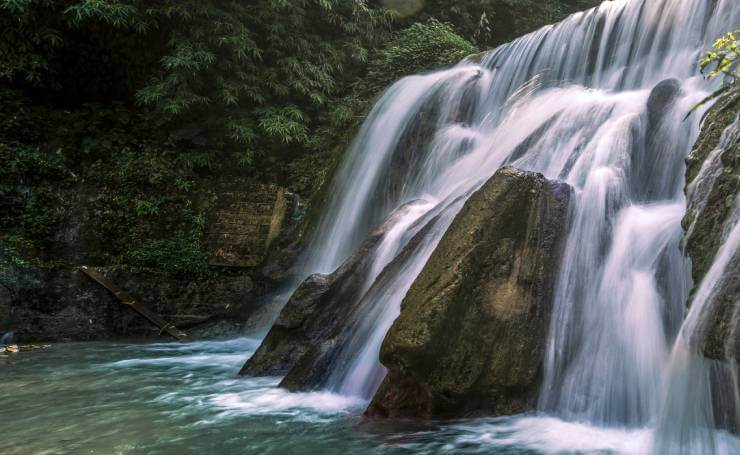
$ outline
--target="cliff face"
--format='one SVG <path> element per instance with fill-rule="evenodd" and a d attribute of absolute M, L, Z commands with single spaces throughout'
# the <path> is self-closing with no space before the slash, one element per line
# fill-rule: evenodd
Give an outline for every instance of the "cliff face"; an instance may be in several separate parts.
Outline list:
<path fill-rule="evenodd" d="M 735 94 L 719 100 L 705 117 L 700 135 L 687 160 L 686 180 L 688 209 L 683 224 L 685 231 L 684 250 L 692 265 L 692 276 L 696 290 L 706 276 L 722 244 L 726 241 L 731 230 L 740 217 L 740 121 L 737 116 L 740 109 L 740 94 Z M 737 329 L 740 323 L 740 251 L 733 252 L 708 306 L 710 313 L 707 318 L 707 324 L 704 328 L 704 353 L 707 357 L 720 360 L 732 358 L 740 362 L 740 334 Z"/>
<path fill-rule="evenodd" d="M 147 338 L 163 336 L 160 330 L 127 306 L 122 304 L 109 292 L 75 268 L 42 272 L 36 275 L 37 285 L 25 290 L 13 299 L 0 297 L 0 327 L 12 329 L 19 340 L 24 343 L 31 341 L 75 341 L 123 338 Z M 194 281 L 169 277 L 165 278 L 153 274 L 101 269 L 109 279 L 128 292 L 139 302 L 179 328 L 183 329 L 195 337 L 213 337 L 232 336 L 244 328 L 248 317 L 257 310 L 255 285 L 248 274 L 236 272 L 232 275 Z"/>
<path fill-rule="evenodd" d="M 384 340 L 380 360 L 388 369 L 388 374 L 368 409 L 368 415 L 390 417 L 452 417 L 478 414 L 497 415 L 517 413 L 533 408 L 540 384 L 553 290 L 563 241 L 567 228 L 571 190 L 568 185 L 549 181 L 539 174 L 504 167 L 467 201 L 404 299 L 401 312 Z"/>
<path fill-rule="evenodd" d="M 256 185 L 229 178 L 229 182 L 206 183 L 199 202 L 203 217 L 203 245 L 198 238 L 198 261 L 202 261 L 203 273 L 195 273 L 159 268 L 156 263 L 137 267 L 115 266 L 117 259 L 110 257 L 110 244 L 117 241 L 107 237 L 100 220 L 107 217 L 100 190 L 93 187 L 79 187 L 68 190 L 76 196 L 68 201 L 61 197 L 65 218 L 54 238 L 54 265 L 46 267 L 35 267 L 31 264 L 20 270 L 3 270 L 3 280 L 11 284 L 0 287 L 0 331 L 13 330 L 20 341 L 95 340 L 128 337 L 156 337 L 161 335 L 160 330 L 114 298 L 110 293 L 80 272 L 77 267 L 84 265 L 95 266 L 117 285 L 166 320 L 198 337 L 233 336 L 264 322 L 259 298 L 288 276 L 295 259 L 295 227 L 293 217 L 301 212 L 297 200 L 283 189 L 272 185 Z M 141 244 L 131 244 L 131 249 L 139 255 L 148 254 L 171 266 L 181 264 L 172 258 L 188 257 L 189 251 L 180 251 L 166 245 L 159 250 L 147 245 L 148 239 Z M 185 250 L 190 245 L 179 245 Z"/>

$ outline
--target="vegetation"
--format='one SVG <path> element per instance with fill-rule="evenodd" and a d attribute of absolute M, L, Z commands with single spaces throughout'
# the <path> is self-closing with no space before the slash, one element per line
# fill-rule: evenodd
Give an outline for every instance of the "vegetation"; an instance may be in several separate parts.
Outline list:
<path fill-rule="evenodd" d="M 740 81 L 740 63 L 738 56 L 740 41 L 740 30 L 733 32 L 729 32 L 724 36 L 717 39 L 713 45 L 713 50 L 709 51 L 707 54 L 699 63 L 702 73 L 711 78 L 718 76 L 724 77 L 724 83 L 738 89 L 738 84 Z"/>
<path fill-rule="evenodd" d="M 202 241 L 206 212 L 213 199 L 212 180 L 232 176 L 246 181 L 277 183 L 320 205 L 321 189 L 374 99 L 396 78 L 452 64 L 466 56 L 561 17 L 569 11 L 594 4 L 597 0 L 463 0 L 456 2 L 428 0 L 407 17 L 382 8 L 386 0 L 257 0 L 246 2 L 203 0 L 0 0 L 0 181 L 0 264 L 4 271 L 54 267 L 85 262 L 197 277 L 214 272 L 207 265 Z M 3 282 L 12 281 L 5 272 Z"/>
<path fill-rule="evenodd" d="M 706 104 L 723 96 L 734 96 L 740 93 L 740 62 L 738 59 L 738 51 L 740 44 L 740 30 L 733 32 L 729 32 L 715 41 L 711 50 L 698 63 L 702 74 L 709 79 L 718 77 L 722 79 L 722 85 L 708 96 L 693 107 L 689 114 L 693 112 Z"/>
<path fill-rule="evenodd" d="M 492 47 L 512 40 L 543 25 L 558 22 L 569 14 L 598 5 L 601 1 L 587 0 L 472 0 L 451 2 L 447 0 L 427 0 L 427 5 L 422 16 L 427 15 L 448 23 L 454 24 L 454 31 L 474 43 L 484 47 Z"/>
<path fill-rule="evenodd" d="M 439 22 L 414 25 L 409 33 L 393 33 L 390 13 L 356 0 L 263 0 L 254 2 L 103 0 L 0 0 L 0 158 L 4 164 L 0 169 L 0 236 L 3 270 L 57 266 L 81 261 L 195 276 L 209 273 L 201 243 L 207 207 L 214 197 L 208 180 L 229 174 L 256 181 L 277 182 L 309 198 L 329 173 L 329 168 L 373 98 L 396 77 L 458 60 L 475 48 Z M 403 60 L 412 54 L 402 47 L 409 46 L 425 55 L 409 63 Z M 376 75 L 372 84 L 364 80 L 371 67 Z"/>

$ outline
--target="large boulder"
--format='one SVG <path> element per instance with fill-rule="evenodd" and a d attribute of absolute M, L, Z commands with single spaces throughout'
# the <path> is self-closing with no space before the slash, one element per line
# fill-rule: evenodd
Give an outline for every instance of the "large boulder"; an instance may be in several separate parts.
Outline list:
<path fill-rule="evenodd" d="M 683 186 L 682 167 L 683 150 L 675 146 L 675 135 L 680 134 L 688 134 L 688 128 L 677 132 L 674 126 L 686 114 L 676 105 L 681 96 L 681 83 L 675 79 L 666 79 L 657 84 L 651 91 L 648 98 L 642 123 L 644 130 L 644 144 L 635 143 L 631 167 L 633 195 L 637 200 L 645 202 L 671 198 Z"/>
<path fill-rule="evenodd" d="M 418 231 L 412 228 L 410 232 L 414 234 L 395 258 L 384 267 L 367 292 L 351 300 L 334 302 L 343 308 L 333 311 L 342 315 L 331 330 L 324 332 L 324 336 L 315 340 L 285 377 L 280 385 L 292 391 L 309 390 L 330 387 L 336 384 L 336 379 L 344 375 L 360 349 L 371 335 L 371 331 L 380 323 L 378 302 L 382 305 L 390 305 L 388 293 L 393 287 L 399 285 L 396 279 L 410 267 L 412 262 L 423 249 L 439 217 L 433 212 L 419 220 Z M 370 324 L 365 324 L 365 319 L 374 321 Z M 376 381 L 372 378 L 366 378 L 371 383 Z M 383 380 L 381 375 L 377 381 Z M 382 370 L 377 372 L 382 375 Z"/>
<path fill-rule="evenodd" d="M 692 276 L 696 291 L 707 274 L 729 232 L 736 220 L 737 202 L 740 197 L 740 121 L 737 114 L 740 109 L 740 95 L 736 94 L 721 98 L 707 114 L 703 122 L 700 135 L 687 159 L 686 179 L 688 208 L 683 223 L 686 232 L 683 244 L 685 254 L 690 258 L 692 266 Z M 703 352 L 709 358 L 719 360 L 733 359 L 740 362 L 740 251 L 735 251 L 725 269 L 723 277 L 719 279 L 711 301 L 706 303 L 709 310 L 703 330 Z M 689 304 L 693 305 L 693 296 Z"/>
<path fill-rule="evenodd" d="M 567 229 L 571 189 L 567 184 L 549 181 L 540 174 L 525 172 L 509 167 L 500 170 L 469 199 L 448 230 L 403 301 L 401 313 L 385 338 L 381 352 L 381 361 L 388 369 L 388 375 L 367 410 L 369 416 L 428 418 L 487 414 L 497 415 L 517 413 L 534 407 L 541 380 L 553 292 L 563 243 Z"/>
<path fill-rule="evenodd" d="M 403 206 L 389 216 L 383 224 L 372 232 L 354 253 L 335 271 L 329 275 L 315 274 L 309 277 L 297 288 L 283 308 L 274 324 L 258 349 L 241 370 L 240 374 L 251 376 L 274 376 L 289 375 L 282 385 L 291 389 L 312 388 L 320 383 L 327 368 L 322 368 L 334 352 L 342 343 L 337 339 L 350 320 L 368 286 L 368 275 L 374 265 L 375 257 L 374 253 L 388 231 L 406 211 L 409 206 Z"/>

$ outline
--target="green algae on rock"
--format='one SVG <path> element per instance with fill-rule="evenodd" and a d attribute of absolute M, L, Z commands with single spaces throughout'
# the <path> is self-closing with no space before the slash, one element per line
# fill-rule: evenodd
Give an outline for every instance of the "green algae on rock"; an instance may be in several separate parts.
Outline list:
<path fill-rule="evenodd" d="M 734 94 L 721 99 L 708 112 L 704 119 L 700 135 L 688 157 L 686 175 L 688 208 L 683 223 L 686 233 L 684 240 L 684 252 L 691 259 L 693 281 L 697 288 L 707 274 L 726 236 L 727 227 L 731 225 L 736 214 L 740 196 L 740 134 L 738 130 L 738 110 L 740 106 L 740 95 Z M 737 310 L 740 302 L 740 251 L 736 251 L 727 266 L 729 271 L 718 284 L 713 296 L 712 312 L 705 327 L 703 351 L 707 357 L 718 360 L 733 359 L 740 362 L 740 334 L 736 331 L 740 323 L 740 314 Z"/>
<path fill-rule="evenodd" d="M 567 229 L 571 189 L 567 184 L 548 181 L 541 175 L 508 167 L 500 170 L 469 199 L 448 230 L 404 300 L 400 315 L 385 338 L 381 351 L 381 361 L 390 371 L 367 411 L 369 415 L 388 417 L 452 417 L 481 414 L 503 415 L 533 409 L 540 383 L 553 293 L 562 245 Z"/>

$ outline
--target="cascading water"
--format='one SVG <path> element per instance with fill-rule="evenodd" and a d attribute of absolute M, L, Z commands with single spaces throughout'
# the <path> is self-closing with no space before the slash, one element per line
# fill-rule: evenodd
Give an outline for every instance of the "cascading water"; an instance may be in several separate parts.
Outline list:
<path fill-rule="evenodd" d="M 685 209 L 683 162 L 698 132 L 700 116 L 682 117 L 712 89 L 697 73 L 695 62 L 711 41 L 740 22 L 740 3 L 736 0 L 625 0 L 607 2 L 489 52 L 480 64 L 465 62 L 448 70 L 403 79 L 390 88 L 371 111 L 334 182 L 330 202 L 308 261 L 309 272 L 330 272 L 342 263 L 370 230 L 399 206 L 417 199 L 426 201 L 403 213 L 376 252 L 377 258 L 353 320 L 348 323 L 355 335 L 343 349 L 326 386 L 341 393 L 371 398 L 385 372 L 377 359 L 381 341 L 399 311 L 401 301 L 466 198 L 504 164 L 542 173 L 549 178 L 567 181 L 576 191 L 569 236 L 562 261 L 549 338 L 540 410 L 569 419 L 605 425 L 642 426 L 657 421 L 661 406 L 660 397 L 671 345 L 677 337 L 690 284 L 679 244 L 682 234 L 680 222 Z M 417 235 L 423 236 L 395 277 L 383 277 L 382 270 Z"/>

